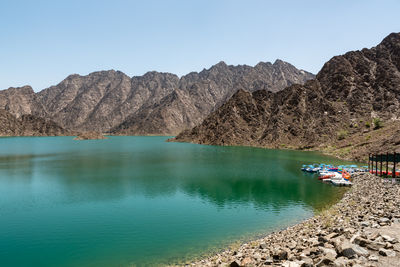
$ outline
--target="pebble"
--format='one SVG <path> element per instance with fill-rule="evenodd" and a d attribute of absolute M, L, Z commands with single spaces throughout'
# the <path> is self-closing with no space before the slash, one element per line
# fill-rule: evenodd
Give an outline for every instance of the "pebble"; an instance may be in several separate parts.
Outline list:
<path fill-rule="evenodd" d="M 354 244 L 353 243 L 352 248 L 355 252 L 357 255 L 361 256 L 368 257 L 370 253 L 369 253 L 367 249 L 365 249 L 358 245 Z"/>
<path fill-rule="evenodd" d="M 370 255 L 368 258 L 368 260 L 373 261 L 378 261 L 379 259 L 379 257 L 375 255 Z"/>
<path fill-rule="evenodd" d="M 361 226 L 365 227 L 369 227 L 370 225 L 371 224 L 367 221 L 363 221 L 362 223 L 361 221 Z"/>
<path fill-rule="evenodd" d="M 394 257 L 396 256 L 396 252 L 392 250 L 382 248 L 380 249 L 379 250 L 379 254 L 383 256 Z"/>
<path fill-rule="evenodd" d="M 391 237 L 387 235 L 382 235 L 383 240 L 384 240 L 393 244 L 397 243 L 397 240 L 396 239 Z"/>

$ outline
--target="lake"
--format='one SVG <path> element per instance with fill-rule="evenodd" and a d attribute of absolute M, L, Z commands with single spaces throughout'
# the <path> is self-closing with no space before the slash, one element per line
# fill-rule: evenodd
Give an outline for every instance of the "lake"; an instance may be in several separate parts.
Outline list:
<path fill-rule="evenodd" d="M 317 162 L 332 163 L 344 163 L 313 152 L 274 150 L 244 147 L 223 147 L 164 142 L 168 137 L 132 137 L 111 137 L 107 140 L 74 141 L 72 137 L 28 137 L 0 138 L 0 266 L 150 266 L 181 262 L 206 253 L 210 253 L 236 242 L 250 239 L 295 223 L 312 216 L 314 212 L 338 200 L 345 189 L 321 183 L 314 176 L 302 173 L 299 168 L 304 164 Z"/>

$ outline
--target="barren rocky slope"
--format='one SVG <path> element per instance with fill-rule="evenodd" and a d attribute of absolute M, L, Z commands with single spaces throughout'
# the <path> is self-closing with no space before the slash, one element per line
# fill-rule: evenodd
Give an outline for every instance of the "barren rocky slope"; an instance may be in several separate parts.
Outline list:
<path fill-rule="evenodd" d="M 0 109 L 3 109 L 9 112 L 18 118 L 23 115 L 28 114 L 38 116 L 42 116 L 42 117 L 46 115 L 45 109 L 39 100 L 37 96 L 33 90 L 30 86 L 20 87 L 16 88 L 12 87 L 8 89 L 0 91 Z"/>
<path fill-rule="evenodd" d="M 252 93 L 240 90 L 225 104 L 206 118 L 200 125 L 178 135 L 175 140 L 217 145 L 244 145 L 268 147 L 279 147 L 325 149 L 334 154 L 339 152 L 335 148 L 347 142 L 348 157 L 355 159 L 365 159 L 365 152 L 354 157 L 352 151 L 358 151 L 363 144 L 374 144 L 377 137 L 373 132 L 382 127 L 392 130 L 386 140 L 392 144 L 391 149 L 400 148 L 400 142 L 395 138 L 395 134 L 400 127 L 398 123 L 400 116 L 400 33 L 393 33 L 388 36 L 376 47 L 359 51 L 348 52 L 344 55 L 334 57 L 325 64 L 314 80 L 310 80 L 303 85 L 293 85 L 281 91 L 274 93 L 263 90 Z M 351 140 L 358 141 L 354 145 Z"/>
<path fill-rule="evenodd" d="M 244 65 L 234 66 L 228 65 L 223 62 L 218 63 L 207 70 L 204 70 L 199 73 L 194 72 L 182 77 L 179 81 L 177 88 L 159 101 L 147 104 L 131 115 L 122 123 L 111 130 L 112 133 L 121 134 L 176 134 L 184 129 L 192 127 L 200 123 L 207 115 L 226 101 L 238 90 L 242 88 L 252 91 L 263 89 L 276 92 L 293 83 L 302 83 L 314 77 L 312 74 L 297 69 L 288 63 L 278 60 L 274 64 L 261 62 L 254 67 Z"/>
<path fill-rule="evenodd" d="M 58 125 L 53 121 L 34 116 L 35 115 L 22 115 L 18 118 L 13 115 L 4 109 L 0 109 L 0 136 L 49 136 L 72 135 L 76 134 L 72 131 L 66 130 Z"/>
<path fill-rule="evenodd" d="M 165 73 L 149 72 L 143 76 L 130 78 L 120 71 L 107 71 L 95 72 L 85 76 L 75 75 L 71 75 L 57 85 L 44 90 L 38 93 L 39 100 L 46 108 L 49 117 L 64 127 L 71 129 L 82 131 L 97 131 L 104 132 L 119 124 L 129 115 L 137 111 L 142 105 L 155 103 L 168 94 L 172 92 L 177 85 L 179 79 L 176 75 Z"/>
<path fill-rule="evenodd" d="M 261 62 L 254 67 L 244 65 L 234 66 L 229 66 L 221 62 L 199 73 L 193 72 L 181 78 L 171 73 L 148 72 L 144 75 L 131 78 L 119 71 L 105 71 L 95 72 L 85 76 L 75 74 L 69 76 L 60 83 L 35 94 L 31 87 L 11 88 L 0 92 L 0 107 L 19 117 L 24 114 L 32 115 L 52 120 L 64 128 L 79 131 L 111 132 L 115 134 L 175 134 L 184 129 L 189 128 L 201 122 L 204 117 L 227 100 L 241 87 L 251 91 L 262 89 L 273 91 L 278 91 L 293 83 L 303 83 L 307 80 L 314 78 L 312 74 L 296 68 L 288 63 L 278 60 L 274 64 Z"/>

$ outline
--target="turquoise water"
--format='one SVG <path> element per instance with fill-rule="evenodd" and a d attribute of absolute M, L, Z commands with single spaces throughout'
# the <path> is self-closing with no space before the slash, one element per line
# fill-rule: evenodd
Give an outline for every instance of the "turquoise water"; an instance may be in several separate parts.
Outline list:
<path fill-rule="evenodd" d="M 319 182 L 312 176 L 303 174 L 300 170 L 301 165 L 315 162 L 340 163 L 330 158 L 309 152 L 270 150 L 241 147 L 219 147 L 180 143 L 166 143 L 167 137 L 112 137 L 107 140 L 75 141 L 70 137 L 23 137 L 19 138 L 0 138 L 0 266 L 137 266 L 173 263 L 217 250 L 235 241 L 245 239 L 295 223 L 312 215 L 314 211 L 336 200 L 344 190 Z"/>

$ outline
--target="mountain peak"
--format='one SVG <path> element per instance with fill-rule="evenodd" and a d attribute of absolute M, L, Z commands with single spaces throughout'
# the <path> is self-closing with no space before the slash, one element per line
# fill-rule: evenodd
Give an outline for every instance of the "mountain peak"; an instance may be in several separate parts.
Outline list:
<path fill-rule="evenodd" d="M 287 62 L 280 59 L 276 59 L 274 63 L 273 62 L 273 66 L 278 67 L 287 67 L 294 68 L 296 67 L 291 64 Z"/>
<path fill-rule="evenodd" d="M 223 61 L 221 61 L 211 67 L 210 69 L 216 69 L 214 68 L 219 69 L 226 68 L 229 66 Z"/>
<path fill-rule="evenodd" d="M 27 85 L 20 87 L 11 87 L 6 90 L 0 91 L 0 109 L 4 109 L 11 113 L 14 116 L 18 118 L 23 115 L 26 114 L 41 115 L 45 112 L 43 108 L 37 101 L 36 95 L 31 86 Z"/>
<path fill-rule="evenodd" d="M 223 61 L 222 60 L 220 61 L 215 65 L 218 66 L 227 66 L 227 64 Z"/>
<path fill-rule="evenodd" d="M 23 85 L 25 86 L 17 87 L 9 87 L 8 89 L 2 90 L 0 92 L 0 96 L 3 95 L 8 95 L 9 97 L 17 95 L 22 96 L 27 96 L 31 97 L 31 96 L 35 95 L 35 93 L 32 87 L 28 85 Z"/>
<path fill-rule="evenodd" d="M 120 71 L 116 71 L 113 69 L 109 70 L 103 70 L 90 73 L 88 76 L 106 76 L 117 75 L 121 75 L 121 74 L 125 75 L 124 73 Z"/>
<path fill-rule="evenodd" d="M 116 75 L 126 76 L 127 75 L 118 70 L 110 69 L 112 70 L 106 70 L 96 71 L 92 72 L 87 75 L 73 74 L 68 75 L 64 80 L 70 80 L 83 78 L 92 77 L 110 77 Z"/>
<path fill-rule="evenodd" d="M 280 59 L 276 59 L 274 63 L 272 64 L 275 65 L 285 65 L 290 64 Z"/>
<path fill-rule="evenodd" d="M 262 61 L 258 63 L 254 66 L 256 68 L 266 66 L 272 66 L 272 63 L 270 62 L 264 62 Z"/>
<path fill-rule="evenodd" d="M 400 42 L 400 33 L 396 33 L 395 32 L 391 33 L 382 40 L 381 44 L 393 43 L 397 43 L 396 44 Z"/>
<path fill-rule="evenodd" d="M 140 76 L 140 77 L 152 78 L 158 76 L 167 76 L 174 77 L 178 78 L 179 77 L 175 74 L 167 72 L 151 71 L 146 72 L 143 76 Z M 139 76 L 135 76 L 135 77 L 139 77 Z"/>
<path fill-rule="evenodd" d="M 30 92 L 28 93 L 32 92 L 32 93 L 34 92 L 31 86 L 29 85 L 23 85 L 25 86 L 17 87 L 11 87 L 5 90 L 13 91 L 24 92 Z"/>
<path fill-rule="evenodd" d="M 400 33 L 392 33 L 390 34 L 382 40 L 382 41 L 377 47 L 377 48 L 381 47 L 385 47 L 388 50 L 393 54 L 394 58 L 399 58 L 400 56 Z M 398 60 L 397 65 L 400 66 L 400 60 Z"/>

